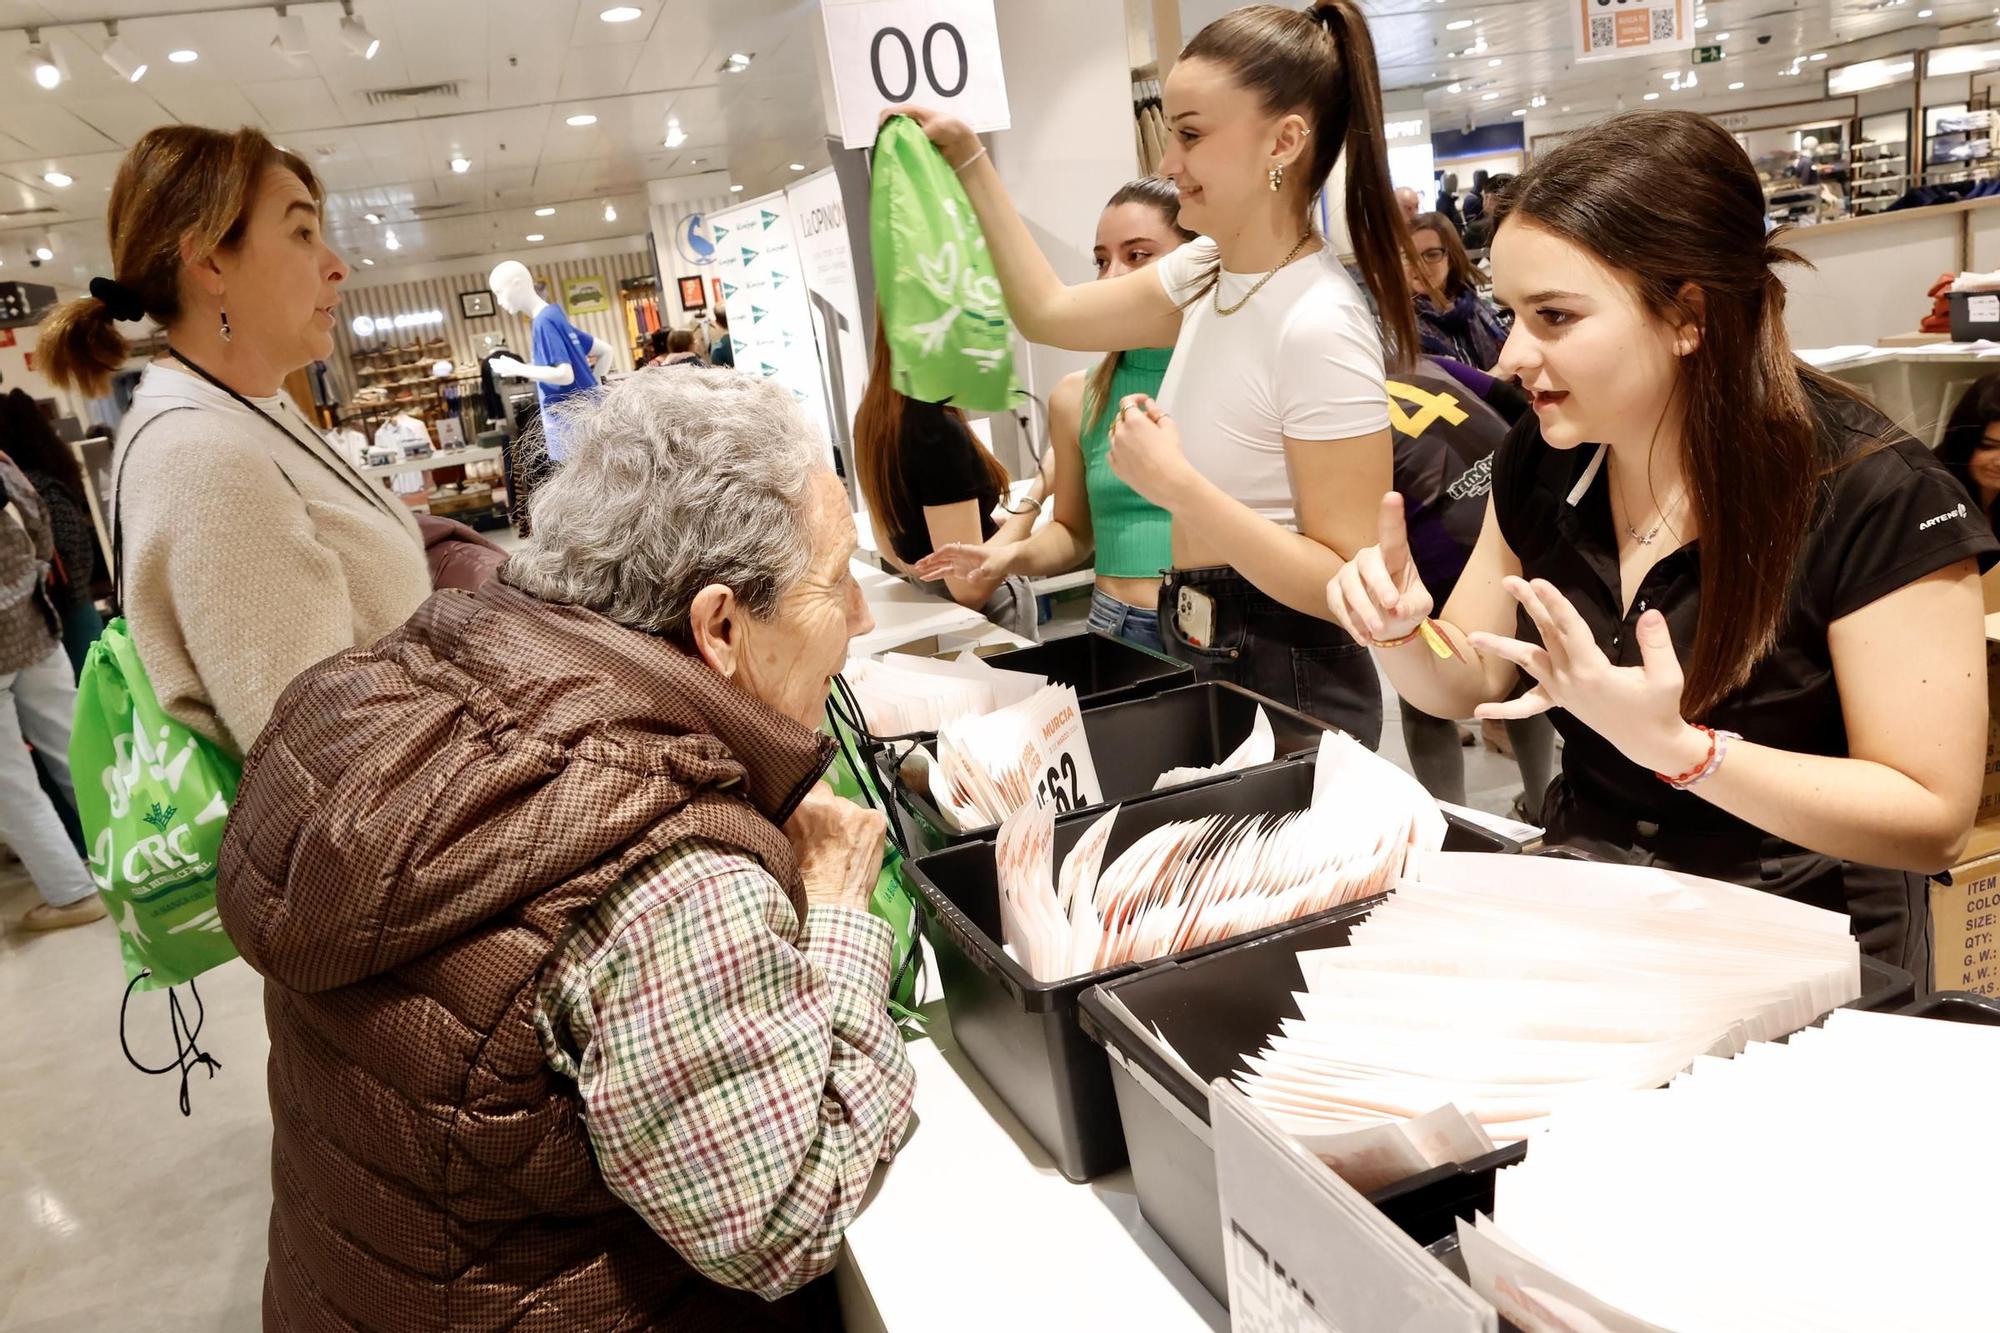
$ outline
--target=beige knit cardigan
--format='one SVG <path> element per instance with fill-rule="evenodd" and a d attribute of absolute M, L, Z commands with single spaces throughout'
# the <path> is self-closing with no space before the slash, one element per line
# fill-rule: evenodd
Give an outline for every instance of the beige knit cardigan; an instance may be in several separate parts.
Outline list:
<path fill-rule="evenodd" d="M 411 512 L 396 497 L 361 477 L 312 430 L 289 401 L 259 400 L 293 428 L 290 436 L 187 371 L 159 362 L 147 367 L 120 432 L 113 473 L 121 484 L 124 608 L 134 641 L 161 704 L 169 715 L 241 756 L 263 730 L 284 687 L 306 668 L 356 644 L 371 643 L 405 621 L 432 591 L 423 544 Z"/>

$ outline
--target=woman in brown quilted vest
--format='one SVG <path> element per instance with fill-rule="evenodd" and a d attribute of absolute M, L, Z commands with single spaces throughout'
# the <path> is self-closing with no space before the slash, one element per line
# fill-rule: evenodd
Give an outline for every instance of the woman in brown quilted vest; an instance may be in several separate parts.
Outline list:
<path fill-rule="evenodd" d="M 389 636 L 313 667 L 287 689 L 249 759 L 223 854 L 219 905 L 232 937 L 267 982 L 275 1196 L 264 1304 L 266 1329 L 305 1333 L 838 1328 L 824 1282 L 876 1166 L 893 1152 L 908 1122 L 913 1073 L 885 1006 L 894 957 L 891 931 L 866 911 L 882 848 L 882 819 L 819 786 L 833 744 L 812 728 L 851 637 L 871 624 L 848 564 L 856 539 L 843 492 L 789 394 L 757 378 L 694 369 L 631 377 L 574 406 L 568 463 L 535 494 L 530 544 L 477 593 L 439 592 Z"/>

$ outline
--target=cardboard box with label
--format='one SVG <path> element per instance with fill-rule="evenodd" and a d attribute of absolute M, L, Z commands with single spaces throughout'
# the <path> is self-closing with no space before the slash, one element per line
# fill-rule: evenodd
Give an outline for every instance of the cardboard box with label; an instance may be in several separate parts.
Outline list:
<path fill-rule="evenodd" d="M 1951 870 L 1952 884 L 1929 884 L 1933 945 L 1933 985 L 1936 990 L 1968 991 L 2000 997 L 2000 820 L 1976 825 L 1962 861 Z"/>

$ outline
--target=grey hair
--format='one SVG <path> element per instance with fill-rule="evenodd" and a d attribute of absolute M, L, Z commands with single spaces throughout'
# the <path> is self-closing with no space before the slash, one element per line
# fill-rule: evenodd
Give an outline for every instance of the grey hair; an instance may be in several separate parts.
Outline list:
<path fill-rule="evenodd" d="M 565 459 L 537 489 L 530 502 L 531 538 L 505 565 L 504 581 L 541 600 L 585 607 L 628 627 L 687 643 L 691 600 L 707 584 L 728 586 L 754 617 L 767 618 L 808 569 L 813 554 L 807 504 L 813 477 L 824 457 L 817 436 L 786 391 L 761 379 L 725 368 L 649 368 L 558 406 L 558 427 L 565 435 Z"/>

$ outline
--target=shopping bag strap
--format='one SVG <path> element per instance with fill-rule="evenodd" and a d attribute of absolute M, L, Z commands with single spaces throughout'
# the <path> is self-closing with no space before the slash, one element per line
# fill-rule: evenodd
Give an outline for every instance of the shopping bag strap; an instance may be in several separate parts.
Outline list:
<path fill-rule="evenodd" d="M 179 1072 L 179 1108 L 184 1117 L 191 1117 L 189 1075 L 196 1066 L 206 1066 L 211 1080 L 221 1067 L 218 1060 L 198 1047 L 196 1041 L 205 1019 L 205 1010 L 192 977 L 186 982 L 187 989 L 195 1005 L 195 1017 L 190 1025 L 174 987 L 167 988 L 170 1023 L 175 1049 L 175 1060 L 158 1068 L 144 1065 L 134 1056 L 126 1035 L 127 1011 L 133 990 L 153 973 L 143 969 L 128 984 L 121 1006 L 119 1032 L 122 1049 L 129 1063 L 144 1074 L 157 1075 Z"/>
<path fill-rule="evenodd" d="M 120 614 L 124 614 L 123 581 L 126 565 L 122 544 L 122 484 L 129 467 L 129 458 L 139 438 L 157 421 L 176 412 L 196 410 L 191 407 L 176 407 L 165 409 L 146 419 L 123 445 L 114 461 L 113 495 L 111 516 L 114 599 Z"/>

